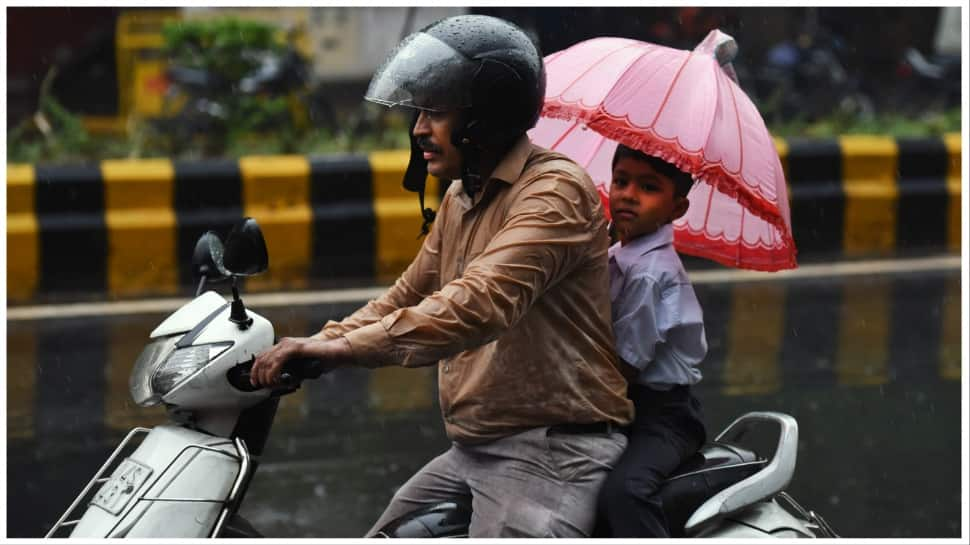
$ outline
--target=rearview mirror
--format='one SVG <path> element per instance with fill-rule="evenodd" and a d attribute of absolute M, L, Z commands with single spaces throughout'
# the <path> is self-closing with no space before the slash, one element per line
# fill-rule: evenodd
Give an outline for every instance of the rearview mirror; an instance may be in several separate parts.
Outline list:
<path fill-rule="evenodd" d="M 192 268 L 193 276 L 203 278 L 210 282 L 224 280 L 230 276 L 223 264 L 224 248 L 222 241 L 217 234 L 212 231 L 207 231 L 198 240 L 193 251 L 192 262 Z"/>
<path fill-rule="evenodd" d="M 256 220 L 252 218 L 245 218 L 233 227 L 225 244 L 222 261 L 223 268 L 230 274 L 237 276 L 252 276 L 266 271 L 268 267 L 268 254 L 264 238 Z"/>

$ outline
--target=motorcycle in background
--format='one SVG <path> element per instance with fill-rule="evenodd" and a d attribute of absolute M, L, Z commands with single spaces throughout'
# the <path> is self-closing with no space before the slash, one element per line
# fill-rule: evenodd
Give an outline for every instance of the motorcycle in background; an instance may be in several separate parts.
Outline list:
<path fill-rule="evenodd" d="M 959 108 L 961 99 L 961 75 L 962 63 L 959 55 L 945 54 L 937 54 L 927 57 L 916 48 L 910 47 L 904 50 L 895 70 L 896 81 L 888 102 L 890 110 L 904 115 L 915 116 L 933 111 L 942 111 L 954 108 Z"/>
<path fill-rule="evenodd" d="M 849 45 L 836 33 L 819 24 L 817 10 L 808 7 L 806 20 L 795 38 L 777 43 L 769 48 L 758 68 L 742 67 L 742 79 L 766 121 L 772 125 L 797 120 L 811 122 L 831 115 L 854 116 L 872 116 L 876 110 L 874 102 L 864 89 L 862 74 L 848 69 Z"/>
<path fill-rule="evenodd" d="M 171 154 L 180 154 L 197 140 L 202 140 L 204 155 L 220 155 L 231 127 L 253 131 L 289 129 L 294 132 L 311 126 L 328 130 L 333 135 L 338 129 L 335 110 L 324 89 L 314 78 L 308 60 L 297 50 L 294 37 L 297 31 L 292 29 L 287 32 L 286 46 L 278 48 L 245 48 L 239 55 L 238 63 L 251 68 L 235 80 L 200 62 L 186 64 L 183 59 L 200 59 L 204 57 L 198 45 L 190 42 L 182 44 L 181 61 L 172 59 L 165 72 L 166 90 L 162 99 L 161 116 L 150 123 L 154 132 L 165 137 Z"/>

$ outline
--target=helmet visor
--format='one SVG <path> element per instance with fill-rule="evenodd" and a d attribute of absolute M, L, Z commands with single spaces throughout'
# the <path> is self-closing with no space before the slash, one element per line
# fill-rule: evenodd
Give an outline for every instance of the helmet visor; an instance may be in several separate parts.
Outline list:
<path fill-rule="evenodd" d="M 436 111 L 446 111 L 472 106 L 470 89 L 477 64 L 469 60 L 446 43 L 426 33 L 418 32 L 404 39 L 375 73 L 365 94 L 366 100 L 391 107 L 400 106 Z"/>

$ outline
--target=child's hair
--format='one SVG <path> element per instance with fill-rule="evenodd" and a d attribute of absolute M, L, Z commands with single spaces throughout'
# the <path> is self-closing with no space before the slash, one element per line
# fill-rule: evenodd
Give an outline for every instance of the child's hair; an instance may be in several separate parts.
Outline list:
<path fill-rule="evenodd" d="M 638 150 L 626 146 L 622 144 L 618 144 L 612 160 L 611 168 L 615 168 L 618 161 L 625 158 L 630 158 L 648 163 L 655 171 L 668 178 L 674 183 L 674 197 L 686 197 L 690 189 L 693 185 L 694 181 L 691 175 L 679 169 L 672 164 L 654 156 L 648 155 Z"/>

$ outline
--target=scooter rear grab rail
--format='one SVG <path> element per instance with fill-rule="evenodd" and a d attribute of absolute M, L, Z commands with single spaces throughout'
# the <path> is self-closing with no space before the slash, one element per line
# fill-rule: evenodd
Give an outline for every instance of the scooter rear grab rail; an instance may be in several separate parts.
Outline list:
<path fill-rule="evenodd" d="M 231 440 L 210 445 L 191 444 L 184 447 L 157 473 L 152 481 L 141 487 L 143 489 L 138 496 L 133 498 L 131 505 L 108 532 L 105 537 L 109 537 L 125 519 L 126 515 L 139 504 L 143 502 L 197 502 L 222 504 L 222 508 L 209 537 L 218 537 L 228 519 L 238 507 L 243 488 L 252 475 L 252 460 L 244 440 L 238 437 Z M 190 451 L 205 451 L 237 460 L 240 465 L 239 470 L 227 496 L 223 498 L 168 498 L 160 496 L 148 497 L 148 493 L 155 488 L 159 481 L 183 456 Z M 82 502 L 89 501 L 94 492 L 94 485 L 108 483 L 112 479 L 103 475 L 113 473 L 119 464 L 114 461 L 137 433 L 150 433 L 149 428 L 135 428 L 130 432 L 88 484 L 44 538 L 58 537 L 54 534 L 64 528 L 77 525 L 82 519 L 66 520 Z M 236 450 L 235 454 L 214 447 L 232 444 Z"/>
<path fill-rule="evenodd" d="M 81 519 L 67 520 L 78 507 L 88 496 L 96 484 L 107 482 L 111 478 L 103 476 L 107 473 L 113 472 L 116 465 L 115 460 L 123 450 L 134 437 L 139 434 L 146 434 L 151 431 L 149 428 L 137 427 L 130 431 L 97 472 L 45 536 L 45 538 L 52 538 L 56 532 L 63 528 L 76 525 Z"/>
<path fill-rule="evenodd" d="M 237 437 L 232 440 L 240 456 L 240 470 L 230 490 L 230 493 L 224 504 L 223 509 L 212 531 L 211 537 L 218 537 L 225 525 L 230 515 L 237 510 L 242 498 L 242 492 L 252 476 L 253 470 L 253 463 L 247 447 L 244 440 Z"/>
<path fill-rule="evenodd" d="M 765 422 L 778 424 L 780 428 L 778 444 L 773 457 L 769 464 L 759 472 L 717 493 L 696 509 L 685 525 L 685 531 L 687 535 L 695 534 L 702 526 L 783 491 L 791 481 L 796 463 L 798 442 L 798 425 L 794 418 L 786 414 L 768 411 L 747 413 L 738 418 L 715 438 L 715 442 L 734 442 L 748 432 L 754 425 Z"/>

